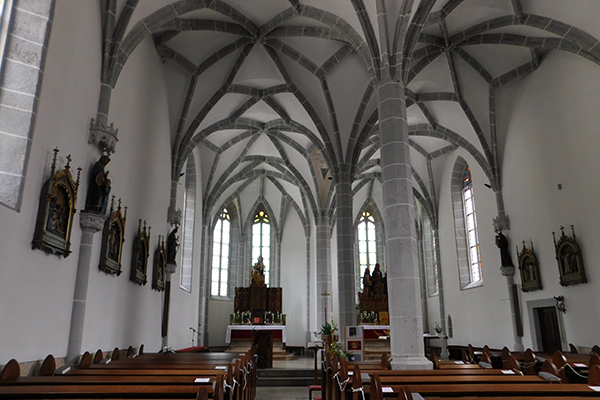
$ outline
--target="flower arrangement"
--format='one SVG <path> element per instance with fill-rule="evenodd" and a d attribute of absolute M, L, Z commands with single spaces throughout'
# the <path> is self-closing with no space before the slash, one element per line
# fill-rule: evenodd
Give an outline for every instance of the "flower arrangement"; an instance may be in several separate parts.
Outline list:
<path fill-rule="evenodd" d="M 438 334 L 442 332 L 442 328 L 438 321 L 435 321 L 435 326 L 434 328 L 435 330 Z"/>
<path fill-rule="evenodd" d="M 334 335 L 335 331 L 339 329 L 333 320 L 331 322 L 327 322 L 322 326 L 320 331 L 319 334 L 324 335 Z"/>

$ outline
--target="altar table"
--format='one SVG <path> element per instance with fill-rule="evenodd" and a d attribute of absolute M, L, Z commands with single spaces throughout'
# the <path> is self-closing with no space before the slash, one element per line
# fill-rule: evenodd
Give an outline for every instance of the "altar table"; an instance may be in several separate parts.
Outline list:
<path fill-rule="evenodd" d="M 272 325 L 268 324 L 262 325 L 249 325 L 239 324 L 237 325 L 228 325 L 226 335 L 226 343 L 230 344 L 232 340 L 252 340 L 252 331 L 272 331 L 274 340 L 280 339 L 282 343 L 286 343 L 286 325 Z"/>

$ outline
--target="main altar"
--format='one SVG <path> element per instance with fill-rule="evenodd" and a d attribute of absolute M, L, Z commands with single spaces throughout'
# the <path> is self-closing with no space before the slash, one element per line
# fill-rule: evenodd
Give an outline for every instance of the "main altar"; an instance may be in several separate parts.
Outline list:
<path fill-rule="evenodd" d="M 273 359 L 288 359 L 294 357 L 287 355 L 285 351 L 286 335 L 286 316 L 282 312 L 282 288 L 270 288 L 265 285 L 264 268 L 261 256 L 258 261 L 252 268 L 251 277 L 251 283 L 249 287 L 235 287 L 234 313 L 230 317 L 230 324 L 227 328 L 226 342 L 232 352 L 248 350 L 254 343 L 258 345 L 259 358 L 265 360 L 264 367 L 271 367 Z"/>

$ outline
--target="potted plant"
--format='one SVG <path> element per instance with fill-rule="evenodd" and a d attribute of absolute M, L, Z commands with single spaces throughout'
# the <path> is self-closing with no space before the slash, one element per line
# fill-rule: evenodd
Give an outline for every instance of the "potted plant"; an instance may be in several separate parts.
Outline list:
<path fill-rule="evenodd" d="M 329 347 L 334 340 L 335 331 L 338 329 L 337 326 L 333 320 L 331 322 L 327 322 L 323 324 L 319 333 L 321 334 L 321 340 L 322 338 L 324 344 L 329 348 Z"/>

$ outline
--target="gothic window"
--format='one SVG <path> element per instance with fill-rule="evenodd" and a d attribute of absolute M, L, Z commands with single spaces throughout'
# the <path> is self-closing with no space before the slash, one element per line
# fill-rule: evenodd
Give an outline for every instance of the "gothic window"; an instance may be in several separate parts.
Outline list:
<path fill-rule="evenodd" d="M 470 169 L 467 168 L 463 176 L 463 185 L 462 192 L 466 234 L 467 234 L 467 242 L 470 276 L 471 282 L 477 282 L 482 279 L 480 254 L 475 206 Z"/>
<path fill-rule="evenodd" d="M 451 188 L 453 208 L 458 268 L 460 285 L 461 289 L 468 289 L 483 286 L 482 266 L 480 254 L 480 249 L 478 237 L 475 203 L 471 171 L 466 161 L 462 157 L 458 157 L 453 171 Z"/>
<path fill-rule="evenodd" d="M 195 194 L 193 190 L 186 188 L 183 201 L 184 203 L 182 233 L 181 262 L 180 287 L 186 291 L 191 292 L 192 267 L 193 255 L 194 220 L 195 204 Z"/>
<path fill-rule="evenodd" d="M 377 262 L 377 252 L 376 229 L 375 221 L 373 215 L 368 211 L 363 211 L 360 218 L 357 229 L 359 260 L 359 267 L 360 277 L 364 276 L 365 271 L 368 266 L 372 273 L 374 267 Z M 363 287 L 362 280 L 361 282 L 361 288 Z"/>
<path fill-rule="evenodd" d="M 271 238 L 270 227 L 270 219 L 267 213 L 263 210 L 260 210 L 255 216 L 253 220 L 252 233 L 252 264 L 256 263 L 259 256 L 262 256 L 264 267 L 265 282 L 269 287 L 270 277 L 270 242 Z"/>
<path fill-rule="evenodd" d="M 231 225 L 230 220 L 230 216 L 226 208 L 221 213 L 214 228 L 213 235 L 212 270 L 211 296 L 217 296 L 224 297 L 228 296 L 229 278 L 230 243 L 231 237 L 230 229 Z"/>

